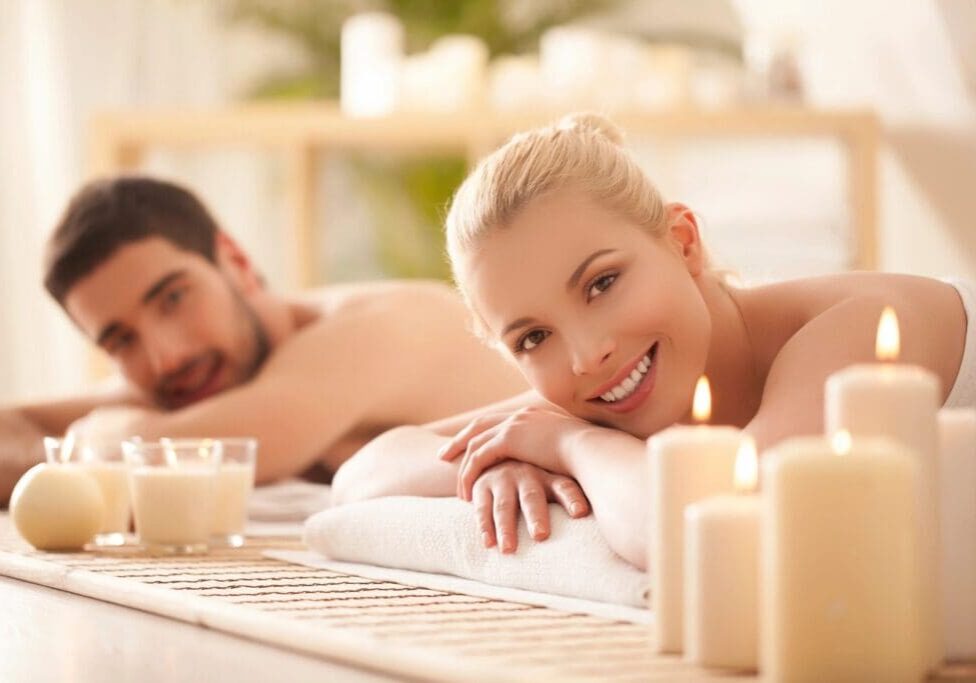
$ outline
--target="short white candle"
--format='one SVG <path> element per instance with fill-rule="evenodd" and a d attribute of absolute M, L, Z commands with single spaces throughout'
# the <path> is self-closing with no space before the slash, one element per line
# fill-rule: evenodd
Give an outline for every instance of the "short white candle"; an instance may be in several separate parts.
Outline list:
<path fill-rule="evenodd" d="M 215 471 L 211 468 L 172 468 L 144 466 L 133 468 L 130 473 L 130 481 L 136 530 L 142 543 L 152 546 L 190 547 L 205 545 L 210 537 L 215 497 Z"/>
<path fill-rule="evenodd" d="M 800 437 L 782 442 L 763 455 L 761 553 L 761 670 L 764 677 L 774 681 L 853 682 L 877 681 L 919 683 L 927 667 L 922 655 L 924 627 L 919 621 L 917 490 L 919 483 L 917 461 L 900 442 L 879 438 L 854 438 L 842 431 L 833 446 L 826 437 Z"/>
<path fill-rule="evenodd" d="M 944 409 L 939 413 L 941 498 L 943 557 L 943 608 L 946 655 L 949 660 L 976 660 L 976 409 L 955 409 Z"/>
<path fill-rule="evenodd" d="M 756 670 L 758 657 L 758 586 L 760 498 L 751 494 L 757 483 L 757 457 L 754 443 L 747 438 L 736 459 L 736 486 L 738 494 L 713 497 L 688 506 L 685 511 L 685 659 L 704 666 Z"/>
<path fill-rule="evenodd" d="M 742 441 L 742 431 L 732 427 L 714 427 L 701 424 L 693 426 L 678 426 L 667 429 L 649 439 L 648 443 L 651 483 L 650 498 L 651 524 L 648 567 L 651 578 L 650 602 L 655 622 L 654 646 L 658 652 L 679 653 L 683 648 L 683 601 L 684 509 L 689 504 L 718 494 L 732 492 L 735 457 Z M 694 411 L 697 421 L 704 422 L 710 417 L 710 398 L 707 383 L 702 377 L 696 390 Z"/>
<path fill-rule="evenodd" d="M 940 534 L 937 415 L 940 397 L 939 379 L 923 367 L 893 363 L 898 356 L 900 343 L 897 319 L 892 309 L 886 308 L 879 322 L 876 353 L 879 360 L 890 362 L 852 365 L 831 375 L 825 385 L 825 426 L 828 433 L 845 430 L 856 436 L 884 436 L 903 442 L 918 461 L 920 478 L 918 518 L 920 545 L 917 561 L 922 565 L 919 575 L 922 586 L 920 619 L 925 640 L 923 655 L 930 669 L 936 669 L 944 658 L 944 645 L 941 594 L 941 547 Z"/>
<path fill-rule="evenodd" d="M 224 462 L 217 473 L 217 492 L 212 533 L 217 536 L 240 535 L 244 530 L 247 514 L 247 502 L 253 487 L 255 475 L 255 467 L 253 463 L 244 463 Z"/>

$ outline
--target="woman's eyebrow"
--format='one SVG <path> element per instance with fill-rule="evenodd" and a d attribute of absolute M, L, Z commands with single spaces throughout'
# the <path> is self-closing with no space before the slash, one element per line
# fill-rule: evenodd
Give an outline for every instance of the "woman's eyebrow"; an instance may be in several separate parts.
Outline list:
<path fill-rule="evenodd" d="M 586 269 L 592 261 L 601 256 L 619 251 L 615 249 L 601 249 L 592 253 L 583 260 L 577 267 L 570 276 L 566 285 L 566 290 L 572 290 L 578 283 Z"/>
<path fill-rule="evenodd" d="M 500 336 L 504 337 L 512 331 L 519 328 L 528 326 L 537 323 L 536 319 L 529 317 L 523 317 L 515 320 L 507 325 L 502 331 Z"/>

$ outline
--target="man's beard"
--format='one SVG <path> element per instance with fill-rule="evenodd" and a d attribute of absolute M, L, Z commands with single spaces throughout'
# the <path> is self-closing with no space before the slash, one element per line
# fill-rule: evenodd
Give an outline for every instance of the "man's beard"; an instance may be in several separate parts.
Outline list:
<path fill-rule="evenodd" d="M 218 393 L 250 381 L 258 372 L 270 354 L 271 348 L 269 336 L 256 312 L 232 285 L 228 283 L 235 307 L 246 328 L 245 334 L 249 337 L 250 356 L 241 364 L 240 370 L 229 385 L 221 388 Z M 170 387 L 174 381 L 178 383 L 181 376 L 192 371 L 194 365 L 209 361 L 214 364 L 223 364 L 227 356 L 217 349 L 211 349 L 196 356 L 174 372 L 170 373 L 158 382 L 153 392 L 156 404 L 167 410 L 177 409 L 191 405 L 195 402 L 183 403 L 174 399 L 174 393 Z"/>

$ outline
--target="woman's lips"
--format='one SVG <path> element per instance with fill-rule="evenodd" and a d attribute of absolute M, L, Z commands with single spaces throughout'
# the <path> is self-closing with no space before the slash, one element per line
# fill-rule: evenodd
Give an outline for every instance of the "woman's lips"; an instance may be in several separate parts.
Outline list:
<path fill-rule="evenodd" d="M 616 413 L 625 413 L 633 411 L 645 402 L 654 389 L 660 353 L 659 343 L 655 342 L 646 353 L 650 360 L 650 366 L 633 392 L 625 398 L 612 402 L 606 401 L 599 397 L 587 400 L 589 403 L 598 405 L 601 409 L 609 410 Z"/>

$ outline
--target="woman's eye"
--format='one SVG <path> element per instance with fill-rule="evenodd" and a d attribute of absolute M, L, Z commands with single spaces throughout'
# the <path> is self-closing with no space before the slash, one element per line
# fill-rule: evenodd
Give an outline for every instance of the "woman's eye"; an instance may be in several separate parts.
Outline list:
<path fill-rule="evenodd" d="M 591 283 L 587 291 L 588 299 L 592 299 L 598 296 L 610 288 L 614 283 L 618 276 L 616 273 L 610 273 L 599 277 Z"/>
<path fill-rule="evenodd" d="M 549 333 L 543 330 L 532 330 L 522 337 L 517 344 L 516 351 L 529 351 L 541 344 L 548 335 Z"/>

